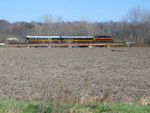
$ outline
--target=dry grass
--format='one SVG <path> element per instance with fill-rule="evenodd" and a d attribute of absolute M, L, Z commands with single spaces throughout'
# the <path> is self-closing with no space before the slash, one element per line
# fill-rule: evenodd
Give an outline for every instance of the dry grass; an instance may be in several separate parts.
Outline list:
<path fill-rule="evenodd" d="M 89 108 L 84 108 L 80 110 L 78 110 L 73 108 L 71 109 L 70 109 L 69 113 L 91 113 L 93 112 L 89 111 Z"/>
<path fill-rule="evenodd" d="M 149 91 L 150 81 L 150 59 L 149 61 L 150 55 L 149 48 L 90 48 L 92 49 L 86 48 L 49 48 L 44 49 L 38 48 L 37 49 L 33 48 L 0 48 L 0 99 L 35 101 L 61 102 L 78 103 L 130 103 L 149 104 L 150 89 Z M 142 99 L 144 95 L 148 95 L 146 98 Z"/>
<path fill-rule="evenodd" d="M 142 97 L 137 104 L 142 105 L 150 105 L 150 97 Z"/>

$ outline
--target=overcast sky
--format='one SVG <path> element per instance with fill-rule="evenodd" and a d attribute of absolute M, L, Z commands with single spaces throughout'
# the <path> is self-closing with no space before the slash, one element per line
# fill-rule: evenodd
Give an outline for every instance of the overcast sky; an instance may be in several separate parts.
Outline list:
<path fill-rule="evenodd" d="M 128 13 L 129 9 L 136 7 L 138 7 L 150 10 L 150 0 L 0 0 L 0 19 L 4 19 L 7 20 L 11 22 L 22 21 L 28 21 L 26 22 L 34 21 L 41 21 L 45 14 L 50 15 L 56 19 L 57 17 L 61 17 L 63 21 L 78 21 L 82 20 L 95 21 L 101 22 L 102 21 L 111 21 L 109 20 L 117 21 L 121 21 L 123 17 L 124 16 Z"/>

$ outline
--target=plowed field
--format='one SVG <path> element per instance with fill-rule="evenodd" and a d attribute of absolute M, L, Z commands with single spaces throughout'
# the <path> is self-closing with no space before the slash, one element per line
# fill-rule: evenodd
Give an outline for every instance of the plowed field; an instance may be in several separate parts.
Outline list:
<path fill-rule="evenodd" d="M 24 100 L 29 101 L 33 100 L 44 101 L 64 102 L 77 103 L 85 103 L 89 102 L 104 103 L 138 103 L 144 100 L 147 102 L 150 96 L 150 48 L 0 48 L 0 99 L 17 100 Z"/>

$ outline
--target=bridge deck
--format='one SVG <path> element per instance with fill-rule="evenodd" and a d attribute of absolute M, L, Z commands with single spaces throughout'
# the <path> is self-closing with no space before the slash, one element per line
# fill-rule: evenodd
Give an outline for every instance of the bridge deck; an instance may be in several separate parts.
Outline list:
<path fill-rule="evenodd" d="M 24 44 L 26 43 L 22 44 L 17 43 L 19 44 L 8 44 L 4 46 L 9 47 L 66 47 L 64 46 L 68 47 L 73 46 L 71 47 L 76 46 L 80 46 L 78 47 L 83 46 L 123 46 L 126 44 L 123 42 L 117 42 L 115 43 L 87 43 L 83 44 L 85 43 L 81 44 L 70 44 L 64 43 L 66 44 L 62 43 L 64 44 Z"/>

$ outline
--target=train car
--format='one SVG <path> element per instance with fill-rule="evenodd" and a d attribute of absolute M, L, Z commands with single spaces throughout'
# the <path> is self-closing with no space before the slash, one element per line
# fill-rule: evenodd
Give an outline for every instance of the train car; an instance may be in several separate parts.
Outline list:
<path fill-rule="evenodd" d="M 76 43 L 77 45 L 77 43 L 81 44 L 84 43 L 82 44 L 89 43 L 112 43 L 114 42 L 114 38 L 110 36 L 26 36 L 26 43 L 37 43 L 35 44 L 42 43 L 47 43 L 51 44 L 55 43 L 53 44 L 66 43 L 72 44 Z"/>
<path fill-rule="evenodd" d="M 60 36 L 26 36 L 26 43 L 33 44 L 31 43 L 35 44 L 36 42 L 36 44 L 45 43 L 52 43 L 50 42 L 55 43 L 59 43 L 60 41 Z"/>
<path fill-rule="evenodd" d="M 61 40 L 59 40 L 63 43 L 92 43 L 93 41 L 93 36 L 61 36 Z"/>

